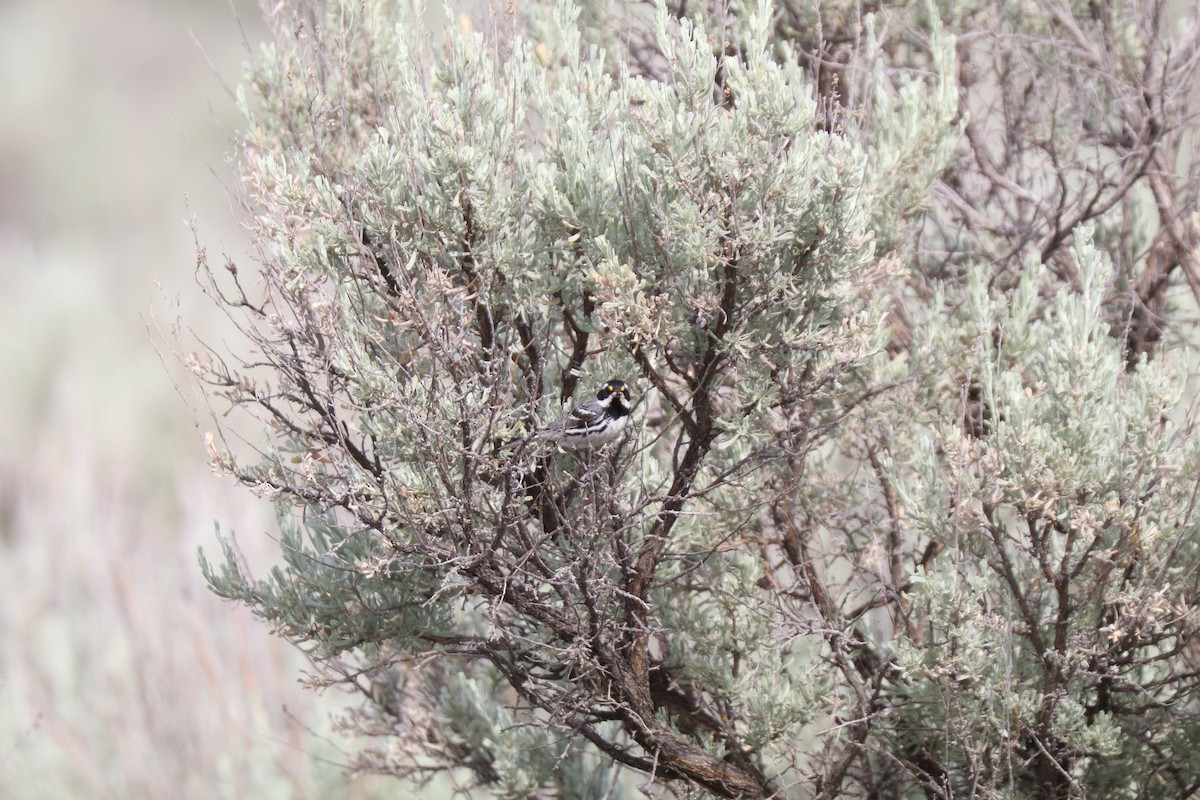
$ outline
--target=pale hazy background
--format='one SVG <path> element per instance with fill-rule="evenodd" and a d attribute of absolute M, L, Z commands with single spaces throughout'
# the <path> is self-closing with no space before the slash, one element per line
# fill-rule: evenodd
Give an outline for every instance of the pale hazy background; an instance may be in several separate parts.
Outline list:
<path fill-rule="evenodd" d="M 257 45 L 264 33 L 257 3 L 168 0 L 7 0 L 0 2 L 0 798 L 292 798 L 396 796 L 397 785 L 376 779 L 349 781 L 339 766 L 350 743 L 333 730 L 329 717 L 346 699 L 332 692 L 322 697 L 297 685 L 304 660 L 247 613 L 208 594 L 196 565 L 196 545 L 214 548 L 214 522 L 235 533 L 251 559 L 271 559 L 269 509 L 208 473 L 202 440 L 158 355 L 148 325 L 153 314 L 166 327 L 173 321 L 175 301 L 189 322 L 220 340 L 220 318 L 201 296 L 192 277 L 196 253 L 186 219 L 195 215 L 209 253 L 242 256 L 246 247 L 224 188 L 233 178 L 226 159 L 239 119 L 221 81 L 235 86 L 248 55 L 241 35 Z"/>

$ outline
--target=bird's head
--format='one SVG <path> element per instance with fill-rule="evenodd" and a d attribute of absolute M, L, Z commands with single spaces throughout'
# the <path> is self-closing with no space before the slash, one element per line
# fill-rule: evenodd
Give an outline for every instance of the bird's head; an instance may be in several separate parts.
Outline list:
<path fill-rule="evenodd" d="M 607 408 L 615 405 L 627 413 L 631 409 L 628 388 L 624 381 L 615 379 L 606 382 L 601 388 L 597 395 L 597 400 Z"/>

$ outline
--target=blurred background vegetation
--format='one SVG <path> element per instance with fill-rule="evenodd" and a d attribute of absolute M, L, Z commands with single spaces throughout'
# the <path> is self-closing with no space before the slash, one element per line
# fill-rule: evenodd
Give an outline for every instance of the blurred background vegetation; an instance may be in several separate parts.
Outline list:
<path fill-rule="evenodd" d="M 264 38 L 261 11 L 252 0 L 225 3 L 139 0 L 7 0 L 0 10 L 0 437 L 0 798 L 373 797 L 396 785 L 344 775 L 347 742 L 330 719 L 346 698 L 305 691 L 298 683 L 304 658 L 242 610 L 210 596 L 196 567 L 196 545 L 213 546 L 215 519 L 237 536 L 252 564 L 269 561 L 275 525 L 265 505 L 210 474 L 199 432 L 173 386 L 171 357 L 160 361 L 152 328 L 171 326 L 179 309 L 204 337 L 220 340 L 223 322 L 192 281 L 196 247 L 186 221 L 194 215 L 210 253 L 243 257 L 247 248 L 226 191 L 234 177 L 226 159 L 239 121 L 230 94 L 253 47 Z"/>

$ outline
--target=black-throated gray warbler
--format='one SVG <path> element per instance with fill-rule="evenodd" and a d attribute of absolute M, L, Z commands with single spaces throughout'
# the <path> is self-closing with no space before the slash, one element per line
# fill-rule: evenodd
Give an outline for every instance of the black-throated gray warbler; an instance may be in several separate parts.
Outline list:
<path fill-rule="evenodd" d="M 621 380 L 610 380 L 604 384 L 597 395 L 556 420 L 537 433 L 535 438 L 553 441 L 568 449 L 594 449 L 616 438 L 626 426 L 631 407 L 627 385 Z"/>

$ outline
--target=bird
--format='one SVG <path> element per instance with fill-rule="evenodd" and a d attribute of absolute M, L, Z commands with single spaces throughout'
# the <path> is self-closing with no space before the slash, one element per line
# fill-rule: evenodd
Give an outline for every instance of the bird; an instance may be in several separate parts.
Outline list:
<path fill-rule="evenodd" d="M 568 449 L 594 449 L 616 438 L 626 426 L 631 408 L 628 388 L 624 381 L 614 379 L 606 382 L 594 398 L 583 403 L 536 433 L 535 438 L 552 441 Z"/>

